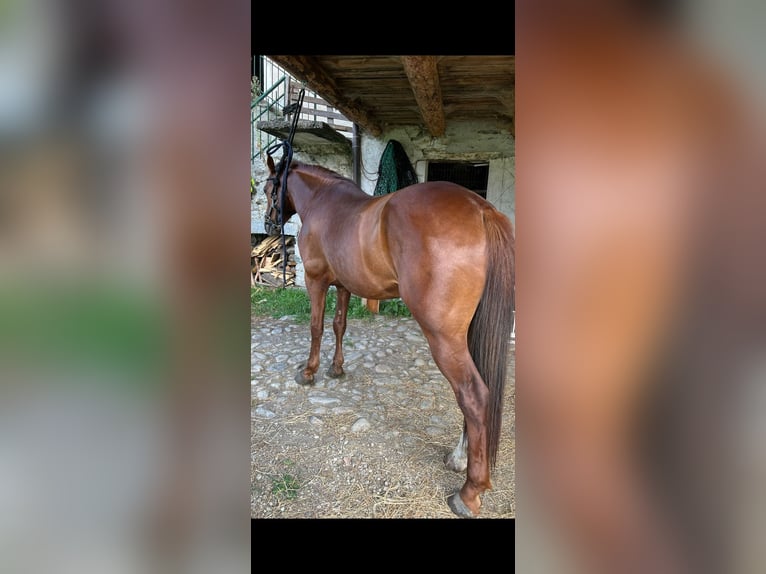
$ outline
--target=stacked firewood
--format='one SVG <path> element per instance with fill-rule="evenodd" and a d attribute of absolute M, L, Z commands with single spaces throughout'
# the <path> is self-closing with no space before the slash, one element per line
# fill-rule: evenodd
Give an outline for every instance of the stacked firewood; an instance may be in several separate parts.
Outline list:
<path fill-rule="evenodd" d="M 257 284 L 273 286 L 283 286 L 283 261 L 282 242 L 280 236 L 269 236 L 251 249 L 251 263 L 252 269 L 251 284 Z M 287 258 L 286 285 L 295 285 L 296 266 L 295 259 L 295 238 L 291 236 L 285 236 Z"/>

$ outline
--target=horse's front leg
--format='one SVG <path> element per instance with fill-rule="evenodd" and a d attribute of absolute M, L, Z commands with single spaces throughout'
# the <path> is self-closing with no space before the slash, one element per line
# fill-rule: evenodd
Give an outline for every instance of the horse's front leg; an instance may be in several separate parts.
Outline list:
<path fill-rule="evenodd" d="M 300 368 L 295 378 L 296 382 L 302 385 L 310 385 L 314 384 L 314 376 L 319 366 L 320 352 L 320 348 L 324 325 L 324 318 L 326 295 L 329 285 L 315 280 L 311 281 L 307 276 L 306 280 L 308 293 L 310 298 L 311 312 L 311 322 L 310 326 L 311 338 L 311 343 L 309 357 L 304 367 Z"/>
<path fill-rule="evenodd" d="M 345 375 L 343 368 L 344 358 L 342 348 L 342 341 L 345 333 L 347 322 L 347 313 L 350 297 L 350 292 L 343 287 L 337 285 L 337 301 L 335 314 L 333 322 L 333 329 L 335 336 L 335 351 L 331 367 L 328 369 L 327 374 L 334 379 Z"/>

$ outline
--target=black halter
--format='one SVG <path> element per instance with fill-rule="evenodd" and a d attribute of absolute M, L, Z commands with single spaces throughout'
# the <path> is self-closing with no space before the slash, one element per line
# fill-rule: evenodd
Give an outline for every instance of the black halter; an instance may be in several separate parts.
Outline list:
<path fill-rule="evenodd" d="M 272 226 L 279 230 L 281 236 L 283 277 L 283 287 L 286 287 L 286 274 L 287 264 L 286 241 L 284 230 L 284 210 L 287 192 L 287 178 L 293 154 L 293 148 L 292 143 L 303 102 L 305 89 L 301 89 L 296 104 L 297 108 L 294 113 L 288 139 L 276 142 L 265 151 L 270 158 L 277 149 L 282 148 L 283 152 L 275 171 L 275 175 L 266 179 L 272 183 L 271 194 L 271 208 L 276 211 L 276 220 L 271 217 L 271 210 L 266 214 L 266 218 Z"/>
<path fill-rule="evenodd" d="M 270 158 L 277 149 L 282 148 L 283 152 L 275 171 L 274 175 L 267 178 L 272 184 L 270 195 L 272 209 L 276 212 L 276 219 L 271 217 L 271 209 L 266 215 L 269 222 L 283 234 L 283 226 L 285 222 L 283 219 L 285 200 L 287 189 L 287 177 L 293 153 L 293 148 L 289 141 L 284 140 L 274 144 L 267 149 L 267 153 Z"/>

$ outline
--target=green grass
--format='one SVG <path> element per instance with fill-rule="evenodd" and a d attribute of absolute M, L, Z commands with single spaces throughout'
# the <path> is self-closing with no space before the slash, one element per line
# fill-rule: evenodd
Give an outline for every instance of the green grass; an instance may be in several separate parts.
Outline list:
<path fill-rule="evenodd" d="M 380 314 L 393 317 L 411 317 L 410 311 L 401 299 L 394 299 L 392 300 L 382 301 L 379 308 Z"/>
<path fill-rule="evenodd" d="M 307 292 L 300 288 L 275 288 L 259 286 L 251 288 L 251 310 L 254 315 L 278 318 L 289 315 L 302 322 L 310 322 L 310 303 Z M 381 315 L 392 317 L 407 317 L 412 316 L 405 304 L 399 299 L 381 302 L 379 311 Z M 358 318 L 371 319 L 373 316 L 363 304 L 361 298 L 352 295 L 349 305 L 348 318 Z M 328 293 L 325 308 L 325 314 L 332 316 L 335 310 L 336 300 L 336 290 L 332 287 Z"/>
<path fill-rule="evenodd" d="M 284 472 L 280 475 L 272 478 L 272 484 L 271 493 L 279 497 L 290 500 L 296 498 L 301 485 L 298 479 L 294 475 Z M 284 459 L 283 465 L 287 471 L 295 466 L 295 462 L 289 459 Z"/>
<path fill-rule="evenodd" d="M 289 474 L 284 474 L 276 478 L 272 479 L 272 487 L 271 491 L 274 495 L 283 497 L 287 499 L 292 499 L 296 498 L 301 485 L 295 477 Z"/>
<path fill-rule="evenodd" d="M 306 293 L 300 289 L 285 288 L 252 287 L 251 292 L 251 310 L 253 314 L 260 316 L 266 316 L 277 318 L 287 315 L 291 315 L 302 321 L 308 321 L 310 317 L 310 303 Z"/>

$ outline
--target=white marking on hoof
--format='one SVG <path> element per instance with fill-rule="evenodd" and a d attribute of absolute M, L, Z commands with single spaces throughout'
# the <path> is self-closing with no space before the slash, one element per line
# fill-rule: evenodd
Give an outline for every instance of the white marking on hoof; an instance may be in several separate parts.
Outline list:
<path fill-rule="evenodd" d="M 445 467 L 456 472 L 464 472 L 467 467 L 467 440 L 464 432 L 462 432 L 458 443 L 452 453 L 449 454 L 445 459 Z"/>
<path fill-rule="evenodd" d="M 474 518 L 476 517 L 470 509 L 465 505 L 460 496 L 459 492 L 448 497 L 447 501 L 450 508 L 455 514 L 461 517 L 466 518 Z"/>

